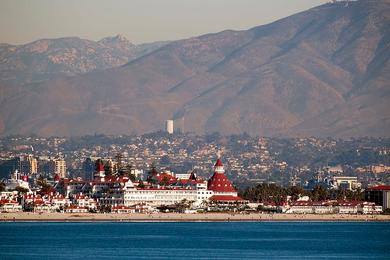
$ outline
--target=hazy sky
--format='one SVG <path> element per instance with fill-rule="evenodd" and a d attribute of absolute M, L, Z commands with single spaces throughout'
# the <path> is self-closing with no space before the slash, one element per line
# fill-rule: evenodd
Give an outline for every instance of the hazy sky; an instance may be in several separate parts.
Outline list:
<path fill-rule="evenodd" d="M 21 44 L 43 38 L 53 38 L 75 36 L 88 39 L 97 40 L 107 36 L 122 34 L 132 42 L 137 43 L 165 40 L 174 40 L 229 29 L 247 29 L 259 25 L 267 23 L 326 2 L 326 0 L 104 0 L 0 0 L 0 43 Z"/>

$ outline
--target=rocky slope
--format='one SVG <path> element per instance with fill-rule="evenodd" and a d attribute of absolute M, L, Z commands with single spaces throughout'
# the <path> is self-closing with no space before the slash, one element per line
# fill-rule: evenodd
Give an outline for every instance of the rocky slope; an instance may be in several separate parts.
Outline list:
<path fill-rule="evenodd" d="M 118 68 L 67 78 L 63 78 L 32 85 L 27 89 L 20 90 L 12 88 L 5 95 L 0 104 L 0 117 L 3 127 L 2 134 L 26 133 L 36 133 L 40 135 L 78 135 L 98 133 L 116 134 L 127 133 L 140 133 L 162 129 L 165 119 L 174 118 L 176 126 L 198 133 L 210 133 L 216 131 L 226 134 L 246 132 L 253 135 L 280 136 L 335 136 L 342 137 L 367 135 L 378 136 L 390 136 L 390 68 L 389 60 L 390 50 L 390 4 L 388 0 L 362 0 L 347 4 L 343 2 L 323 5 L 264 26 L 257 27 L 244 31 L 226 31 L 173 42 Z"/>
<path fill-rule="evenodd" d="M 0 80 L 12 84 L 23 84 L 57 78 L 63 76 L 71 76 L 96 70 L 101 70 L 120 66 L 132 60 L 161 47 L 167 43 L 159 42 L 146 44 L 134 45 L 121 35 L 116 35 L 118 36 L 105 38 L 97 42 L 73 37 L 54 39 L 44 39 L 23 45 L 16 46 L 5 44 L 0 44 Z"/>

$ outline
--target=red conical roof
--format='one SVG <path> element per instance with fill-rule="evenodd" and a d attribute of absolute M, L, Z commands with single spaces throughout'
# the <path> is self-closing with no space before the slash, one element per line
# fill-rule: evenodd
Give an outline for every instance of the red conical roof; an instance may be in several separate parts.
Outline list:
<path fill-rule="evenodd" d="M 209 179 L 208 184 L 208 190 L 212 190 L 216 192 L 236 192 L 236 191 L 232 184 L 224 174 L 223 165 L 220 159 L 218 159 L 215 165 L 216 169 L 217 167 L 223 168 L 219 170 L 216 170 L 211 178 Z"/>
<path fill-rule="evenodd" d="M 223 164 L 221 160 L 219 159 L 217 159 L 215 166 L 215 167 L 219 167 L 217 166 L 222 167 L 223 167 Z"/>

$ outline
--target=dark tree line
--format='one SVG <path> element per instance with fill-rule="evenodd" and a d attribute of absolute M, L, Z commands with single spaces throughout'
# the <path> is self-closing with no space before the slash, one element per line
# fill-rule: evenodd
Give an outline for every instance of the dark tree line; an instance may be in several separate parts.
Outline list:
<path fill-rule="evenodd" d="M 299 197 L 304 196 L 308 196 L 313 201 L 321 201 L 330 199 L 343 200 L 364 200 L 364 195 L 363 191 L 359 189 L 355 191 L 345 190 L 346 189 L 333 190 L 329 190 L 319 185 L 310 191 L 305 190 L 301 187 L 296 186 L 284 187 L 274 184 L 259 184 L 252 187 L 247 188 L 243 191 L 239 193 L 243 198 L 252 202 L 273 202 L 279 204 L 287 200 L 287 196 L 291 196 L 291 201 L 296 201 Z"/>

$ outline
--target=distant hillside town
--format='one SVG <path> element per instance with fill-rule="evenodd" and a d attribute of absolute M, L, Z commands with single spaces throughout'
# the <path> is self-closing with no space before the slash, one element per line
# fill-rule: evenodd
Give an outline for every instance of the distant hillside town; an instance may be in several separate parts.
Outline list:
<path fill-rule="evenodd" d="M 68 138 L 10 137 L 0 139 L 0 173 L 3 179 L 0 183 L 1 199 L 0 206 L 2 211 L 71 212 L 172 212 L 237 211 L 265 211 L 291 213 L 334 213 L 369 214 L 387 212 L 390 204 L 390 140 L 381 138 L 365 138 L 345 140 L 310 138 L 285 139 L 258 137 L 251 137 L 247 135 L 222 136 L 217 133 L 205 136 L 185 135 L 178 133 L 157 132 L 140 136 L 108 136 L 100 135 Z"/>

